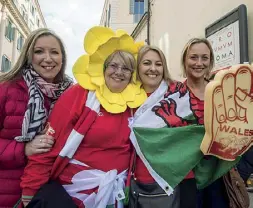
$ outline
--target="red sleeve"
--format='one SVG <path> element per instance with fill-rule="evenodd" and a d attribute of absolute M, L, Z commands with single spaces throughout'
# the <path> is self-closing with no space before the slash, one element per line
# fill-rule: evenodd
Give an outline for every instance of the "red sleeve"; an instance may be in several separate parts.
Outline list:
<path fill-rule="evenodd" d="M 25 169 L 23 177 L 22 176 L 21 186 L 23 190 L 22 194 L 24 199 L 29 198 L 34 195 L 41 186 L 48 182 L 52 168 L 54 162 L 65 144 L 66 141 L 76 122 L 84 107 L 81 103 L 85 103 L 87 94 L 87 91 L 82 88 L 77 84 L 66 91 L 59 99 L 55 105 L 52 111 L 48 121 L 55 132 L 54 136 L 55 140 L 55 143 L 51 151 L 43 154 L 33 155 L 28 158 L 28 164 Z"/>
<path fill-rule="evenodd" d="M 20 143 L 15 141 L 14 138 L 2 138 L 0 134 L 0 166 L 3 167 L 11 169 L 12 168 L 20 167 L 24 166 L 25 162 L 24 143 Z M 4 129 L 4 122 L 6 115 L 5 108 L 7 100 L 8 90 L 8 85 L 7 83 L 5 84 L 0 84 L 0 130 Z M 9 162 L 12 161 L 11 163 Z"/>

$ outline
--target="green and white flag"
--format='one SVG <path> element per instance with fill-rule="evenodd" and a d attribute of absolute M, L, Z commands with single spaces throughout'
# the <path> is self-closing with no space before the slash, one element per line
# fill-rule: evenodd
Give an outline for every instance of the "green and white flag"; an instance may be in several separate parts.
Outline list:
<path fill-rule="evenodd" d="M 130 125 L 132 129 L 130 138 L 135 148 L 137 153 L 145 165 L 152 176 L 165 192 L 170 195 L 175 187 L 181 182 L 190 171 L 193 169 L 197 185 L 200 189 L 205 187 L 229 171 L 239 160 L 239 158 L 235 161 L 231 162 L 219 159 L 212 156 L 205 157 L 199 148 L 205 133 L 204 125 L 198 125 L 198 109 L 194 110 L 194 98 L 187 89 L 186 85 L 178 83 L 168 91 L 168 85 L 163 81 L 160 86 L 135 113 Z"/>

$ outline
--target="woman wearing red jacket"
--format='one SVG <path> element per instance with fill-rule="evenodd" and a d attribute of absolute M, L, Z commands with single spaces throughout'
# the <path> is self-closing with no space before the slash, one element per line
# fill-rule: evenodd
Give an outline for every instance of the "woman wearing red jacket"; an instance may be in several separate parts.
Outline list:
<path fill-rule="evenodd" d="M 54 142 L 52 137 L 44 134 L 43 130 L 49 113 L 55 102 L 64 90 L 70 86 L 72 81 L 65 76 L 66 56 L 63 44 L 59 37 L 51 31 L 47 29 L 39 29 L 30 34 L 25 43 L 18 59 L 12 70 L 0 75 L 0 185 L 0 207 L 11 208 L 17 203 L 21 196 L 20 179 L 23 173 L 26 163 L 26 156 L 41 153 L 48 152 L 51 148 Z"/>

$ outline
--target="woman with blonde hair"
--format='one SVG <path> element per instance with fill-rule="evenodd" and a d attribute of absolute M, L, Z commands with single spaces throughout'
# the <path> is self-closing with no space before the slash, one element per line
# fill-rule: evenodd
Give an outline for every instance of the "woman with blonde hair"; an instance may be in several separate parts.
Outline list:
<path fill-rule="evenodd" d="M 181 63 L 183 70 L 183 74 L 186 79 L 185 83 L 190 91 L 192 99 L 194 99 L 194 110 L 198 112 L 198 117 L 202 124 L 204 124 L 204 96 L 206 85 L 208 84 L 209 80 L 210 73 L 214 66 L 214 54 L 211 45 L 207 39 L 203 38 L 193 38 L 188 41 L 185 46 L 182 53 Z M 198 191 L 197 207 L 214 208 L 224 208 L 228 207 L 228 199 L 225 187 L 222 178 L 215 181 L 209 186 L 202 190 Z M 195 182 L 190 185 L 189 181 L 195 181 L 193 172 L 191 171 L 186 177 L 186 178 L 182 183 L 184 184 L 182 192 L 186 194 L 194 190 Z M 184 203 L 184 201 L 181 202 Z"/>
<path fill-rule="evenodd" d="M 66 53 L 62 41 L 55 33 L 48 29 L 43 28 L 33 31 L 27 38 L 20 55 L 16 63 L 10 71 L 0 74 L 0 167 L 0 207 L 13 207 L 21 197 L 20 179 L 23 174 L 24 169 L 27 162 L 26 157 L 31 155 L 48 152 L 54 143 L 53 137 L 46 135 L 44 130 L 46 121 L 49 114 L 56 101 L 65 90 L 72 84 L 72 80 L 65 76 L 66 58 Z"/>
<path fill-rule="evenodd" d="M 177 90 L 181 83 L 173 80 L 172 79 L 168 69 L 165 56 L 161 49 L 155 46 L 144 45 L 138 52 L 137 65 L 137 78 L 142 82 L 142 87 L 145 91 L 148 97 L 145 103 L 141 107 L 137 109 L 134 115 L 133 124 L 134 127 L 159 127 L 161 123 L 159 119 L 159 112 L 154 108 L 157 108 L 153 105 L 159 103 L 164 97 Z M 175 208 L 179 207 L 179 188 L 176 187 L 173 195 L 169 196 L 167 183 L 161 184 L 161 181 L 154 172 L 145 159 L 142 152 L 138 146 L 138 143 L 133 133 L 131 135 L 131 140 L 135 148 L 136 152 L 131 162 L 132 164 L 132 174 L 130 188 L 130 197 L 129 206 L 130 208 L 137 207 L 143 207 L 148 208 L 154 207 L 161 208 L 168 207 Z"/>
<path fill-rule="evenodd" d="M 155 78 L 159 81 L 153 81 L 154 85 L 154 87 L 153 91 L 158 87 L 162 80 L 163 80 L 169 84 L 173 83 L 173 81 L 169 72 L 167 64 L 166 58 L 162 50 L 155 46 L 151 46 L 147 45 L 145 46 L 143 46 L 139 51 L 137 61 L 137 66 L 143 66 L 141 67 L 147 66 L 147 67 L 152 65 L 152 61 L 154 61 L 156 58 L 156 63 L 153 63 L 155 65 L 152 67 L 161 68 L 162 68 L 161 74 L 159 74 L 163 77 L 157 77 Z M 142 81 L 142 85 L 145 90 L 146 87 L 150 87 L 148 83 L 147 85 L 148 79 L 148 77 L 144 76 L 142 72 L 140 71 L 138 71 L 137 76 L 140 81 Z M 148 57 L 147 58 L 147 59 L 144 63 L 144 56 Z M 141 68 L 139 68 L 139 70 L 143 69 Z"/>
<path fill-rule="evenodd" d="M 210 73 L 214 66 L 214 54 L 211 45 L 207 39 L 203 38 L 193 38 L 188 41 L 183 50 L 181 60 L 181 65 L 183 72 L 183 77 L 186 78 L 186 84 L 197 97 L 202 100 L 204 99 L 204 95 L 205 87 L 209 81 Z"/>

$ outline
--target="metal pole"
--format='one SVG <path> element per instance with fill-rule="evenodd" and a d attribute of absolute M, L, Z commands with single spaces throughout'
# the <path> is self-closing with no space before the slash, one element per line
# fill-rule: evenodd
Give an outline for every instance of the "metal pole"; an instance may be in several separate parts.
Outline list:
<path fill-rule="evenodd" d="M 148 1 L 148 9 L 147 14 L 148 12 L 147 25 L 147 44 L 150 45 L 150 21 L 151 17 L 150 19 L 151 15 L 151 13 L 150 15 L 151 11 L 150 5 L 151 6 L 150 0 L 146 0 Z"/>

